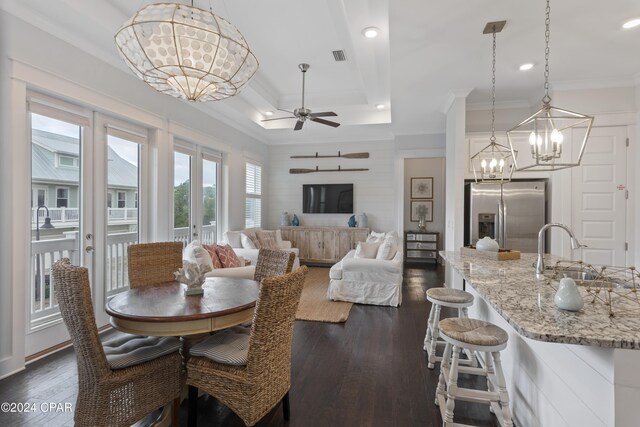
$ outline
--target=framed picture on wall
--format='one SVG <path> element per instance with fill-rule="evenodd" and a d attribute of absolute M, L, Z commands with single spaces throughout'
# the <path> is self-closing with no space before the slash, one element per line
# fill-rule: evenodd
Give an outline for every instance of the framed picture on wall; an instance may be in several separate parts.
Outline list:
<path fill-rule="evenodd" d="M 420 214 L 424 214 L 427 222 L 433 222 L 433 200 L 410 200 L 411 213 L 410 222 L 418 222 Z"/>
<path fill-rule="evenodd" d="M 433 199 L 433 177 L 411 177 L 411 199 Z"/>

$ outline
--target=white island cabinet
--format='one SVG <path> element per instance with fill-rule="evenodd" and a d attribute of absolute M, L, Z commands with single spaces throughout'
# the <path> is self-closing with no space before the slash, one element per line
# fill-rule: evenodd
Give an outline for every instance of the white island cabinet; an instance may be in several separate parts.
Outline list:
<path fill-rule="evenodd" d="M 515 424 L 520 427 L 591 426 L 640 427 L 640 303 L 615 300 L 613 310 L 618 313 L 612 318 L 606 306 L 600 302 L 593 304 L 585 289 L 580 289 L 586 302 L 584 308 L 576 313 L 559 310 L 553 302 L 557 281 L 537 280 L 532 266 L 536 254 L 523 254 L 519 261 L 495 261 L 443 251 L 441 255 L 450 270 L 447 281 L 452 283 L 454 274 L 465 278 L 466 290 L 475 296 L 474 305 L 469 308 L 469 316 L 492 322 L 509 332 L 508 348 L 502 352 L 503 367 L 507 383 Z M 558 258 L 545 256 L 549 266 Z"/>

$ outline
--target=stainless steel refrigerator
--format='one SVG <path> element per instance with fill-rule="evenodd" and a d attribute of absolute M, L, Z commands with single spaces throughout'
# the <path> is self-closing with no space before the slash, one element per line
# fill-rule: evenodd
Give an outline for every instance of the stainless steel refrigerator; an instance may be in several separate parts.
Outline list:
<path fill-rule="evenodd" d="M 523 252 L 537 252 L 537 236 L 540 229 L 546 222 L 546 183 L 542 181 L 518 181 L 501 184 L 482 184 L 470 183 L 466 207 L 469 223 L 469 233 L 465 233 L 468 237 L 467 243 L 474 244 L 483 237 L 488 236 L 498 241 L 501 248 L 516 250 Z"/>

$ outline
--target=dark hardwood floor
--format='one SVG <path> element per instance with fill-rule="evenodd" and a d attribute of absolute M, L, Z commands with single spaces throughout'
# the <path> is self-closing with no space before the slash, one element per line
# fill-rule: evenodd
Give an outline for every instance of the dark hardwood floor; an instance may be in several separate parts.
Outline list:
<path fill-rule="evenodd" d="M 290 391 L 291 417 L 288 426 L 440 426 L 442 422 L 438 408 L 434 404 L 439 365 L 433 370 L 427 369 L 426 356 L 422 348 L 430 303 L 426 301 L 424 292 L 427 288 L 441 285 L 444 277 L 441 267 L 430 266 L 423 269 L 406 267 L 403 288 L 403 304 L 398 308 L 371 306 L 355 304 L 346 323 L 338 324 L 297 321 L 294 330 L 292 373 L 292 386 Z M 25 371 L 0 381 L 0 402 L 31 402 L 39 406 L 41 402 L 75 403 L 77 391 L 77 376 L 74 352 L 70 348 L 29 365 Z M 23 414 L 0 413 L 1 427 L 20 426 L 73 426 L 73 412 L 38 412 Z M 208 396 L 202 396 L 199 400 L 198 426 L 244 426 L 241 420 L 223 405 Z M 497 421 L 485 405 L 456 402 L 456 421 L 481 426 L 498 426 Z M 286 425 L 279 405 L 256 425 L 263 427 Z M 486 383 L 475 377 L 471 378 L 461 375 L 460 385 L 484 388 Z M 182 404 L 180 417 L 181 425 L 187 426 L 187 401 Z"/>

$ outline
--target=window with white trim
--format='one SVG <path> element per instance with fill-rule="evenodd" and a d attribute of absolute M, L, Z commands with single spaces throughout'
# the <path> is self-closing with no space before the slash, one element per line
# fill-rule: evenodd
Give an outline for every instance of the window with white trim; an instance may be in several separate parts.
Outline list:
<path fill-rule="evenodd" d="M 245 209 L 245 228 L 257 227 L 261 227 L 262 211 L 262 166 L 253 163 L 246 162 L 246 186 Z"/>
<path fill-rule="evenodd" d="M 68 203 L 69 199 L 69 188 L 67 187 L 57 187 L 56 192 L 56 207 L 59 208 L 65 207 L 63 208 L 69 207 Z"/>
<path fill-rule="evenodd" d="M 125 208 L 126 206 L 126 193 L 122 191 L 119 191 L 117 192 L 118 208 Z"/>

